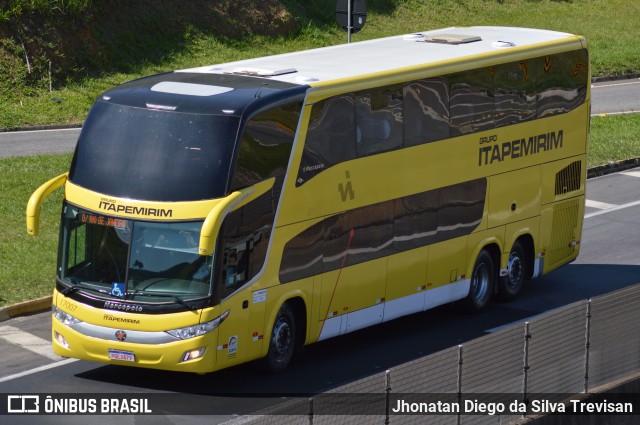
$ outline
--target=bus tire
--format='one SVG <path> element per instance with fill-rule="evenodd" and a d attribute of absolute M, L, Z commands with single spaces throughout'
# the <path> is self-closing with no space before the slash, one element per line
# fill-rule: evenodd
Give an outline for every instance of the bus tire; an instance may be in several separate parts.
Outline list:
<path fill-rule="evenodd" d="M 469 293 L 465 300 L 466 308 L 470 313 L 477 313 L 484 309 L 489 303 L 494 289 L 495 275 L 495 270 L 493 258 L 488 251 L 483 249 L 479 254 L 474 265 L 471 278 Z"/>
<path fill-rule="evenodd" d="M 498 296 L 501 301 L 509 301 L 515 299 L 521 290 L 526 279 L 527 262 L 526 261 L 525 251 L 520 241 L 516 241 L 511 249 L 509 256 L 506 275 L 501 277 L 498 282 Z"/>
<path fill-rule="evenodd" d="M 269 341 L 269 347 L 266 359 L 266 366 L 268 370 L 273 373 L 278 373 L 284 371 L 289 364 L 294 353 L 296 341 L 296 329 L 294 313 L 289 305 L 286 303 L 281 306 L 275 320 Z"/>

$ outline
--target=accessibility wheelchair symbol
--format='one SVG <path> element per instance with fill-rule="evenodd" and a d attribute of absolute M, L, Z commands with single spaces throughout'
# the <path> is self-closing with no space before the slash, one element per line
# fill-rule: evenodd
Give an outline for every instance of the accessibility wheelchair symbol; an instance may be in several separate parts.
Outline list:
<path fill-rule="evenodd" d="M 124 298 L 125 292 L 125 284 L 123 283 L 113 282 L 112 285 L 111 291 L 111 295 L 121 298 Z"/>

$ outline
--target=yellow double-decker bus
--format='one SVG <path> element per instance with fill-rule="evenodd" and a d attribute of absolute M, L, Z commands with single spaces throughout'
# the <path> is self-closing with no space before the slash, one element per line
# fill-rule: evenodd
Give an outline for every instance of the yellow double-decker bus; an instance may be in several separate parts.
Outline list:
<path fill-rule="evenodd" d="M 588 49 L 583 37 L 553 31 L 498 27 L 472 27 L 444 29 L 173 72 L 132 81 L 107 91 L 95 102 L 83 127 L 69 171 L 44 184 L 33 195 L 27 207 L 27 231 L 37 235 L 40 201 L 56 188 L 64 185 L 56 284 L 53 300 L 53 348 L 58 355 L 121 365 L 204 373 L 260 358 L 275 372 L 287 367 L 297 347 L 459 300 L 474 312 L 483 309 L 494 296 L 508 301 L 517 295 L 525 281 L 547 273 L 575 259 L 579 250 L 584 202 L 590 99 Z"/>

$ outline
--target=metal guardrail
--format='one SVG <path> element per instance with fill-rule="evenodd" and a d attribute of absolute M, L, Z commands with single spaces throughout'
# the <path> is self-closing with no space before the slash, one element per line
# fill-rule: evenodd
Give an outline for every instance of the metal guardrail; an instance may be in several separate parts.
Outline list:
<path fill-rule="evenodd" d="M 640 372 L 640 284 L 588 300 L 580 301 L 533 318 L 529 322 L 515 324 L 462 345 L 438 352 L 308 399 L 295 400 L 266 410 L 242 423 L 255 425 L 278 424 L 356 424 L 367 423 L 390 424 L 503 424 L 521 420 L 526 414 L 509 411 L 494 415 L 457 413 L 459 414 L 399 415 L 390 413 L 399 399 L 464 401 L 478 395 L 504 401 L 505 396 L 525 401 L 534 396 L 543 394 L 551 402 L 560 402 L 570 395 L 585 395 L 594 389 Z"/>

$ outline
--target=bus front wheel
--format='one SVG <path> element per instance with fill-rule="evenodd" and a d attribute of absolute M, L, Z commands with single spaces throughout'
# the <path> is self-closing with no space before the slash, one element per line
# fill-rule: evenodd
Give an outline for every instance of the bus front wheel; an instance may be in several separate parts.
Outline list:
<path fill-rule="evenodd" d="M 469 293 L 465 301 L 466 306 L 469 311 L 473 313 L 479 312 L 489 304 L 494 289 L 495 273 L 494 262 L 490 253 L 486 250 L 482 250 L 478 256 L 474 265 L 470 285 Z"/>
<path fill-rule="evenodd" d="M 286 369 L 292 358 L 295 347 L 295 337 L 296 333 L 294 313 L 289 305 L 285 303 L 281 307 L 276 317 L 269 341 L 269 348 L 266 360 L 266 365 L 269 371 L 276 373 L 280 372 Z"/>

